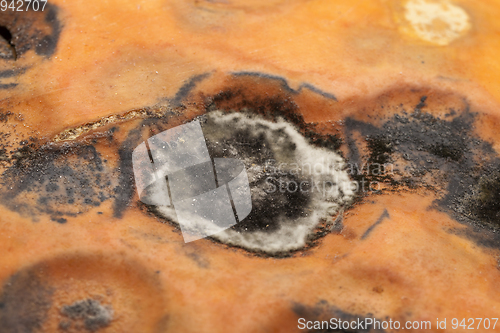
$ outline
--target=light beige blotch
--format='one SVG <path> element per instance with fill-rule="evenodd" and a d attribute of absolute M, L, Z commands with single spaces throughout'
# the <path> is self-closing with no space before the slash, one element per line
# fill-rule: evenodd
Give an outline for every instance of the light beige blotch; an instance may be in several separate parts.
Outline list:
<path fill-rule="evenodd" d="M 409 0 L 404 6 L 404 17 L 411 27 L 412 32 L 421 39 L 439 45 L 447 45 L 458 38 L 464 35 L 471 27 L 469 16 L 464 9 L 448 1 L 424 0 Z"/>

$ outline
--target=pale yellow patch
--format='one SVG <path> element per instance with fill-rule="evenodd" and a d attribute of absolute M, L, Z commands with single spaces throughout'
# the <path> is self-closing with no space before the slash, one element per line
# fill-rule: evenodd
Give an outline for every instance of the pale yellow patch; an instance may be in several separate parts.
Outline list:
<path fill-rule="evenodd" d="M 454 40 L 464 35 L 470 28 L 469 17 L 465 10 L 458 6 L 447 1 L 425 0 L 409 0 L 404 7 L 404 17 L 409 23 L 413 31 L 419 38 L 432 43 L 440 45 L 447 45 Z"/>

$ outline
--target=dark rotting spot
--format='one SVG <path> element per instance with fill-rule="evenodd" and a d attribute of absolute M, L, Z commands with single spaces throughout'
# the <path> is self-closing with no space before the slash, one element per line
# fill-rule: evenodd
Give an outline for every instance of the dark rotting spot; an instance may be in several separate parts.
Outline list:
<path fill-rule="evenodd" d="M 472 137 L 471 132 L 474 115 L 465 110 L 461 115 L 448 120 L 438 119 L 427 113 L 397 114 L 387 120 L 379 127 L 350 118 L 346 118 L 346 137 L 350 151 L 349 158 L 353 164 L 361 165 L 365 162 L 377 166 L 391 164 L 405 160 L 410 164 L 407 168 L 407 177 L 418 183 L 423 175 L 456 168 L 460 165 L 448 162 L 462 162 L 464 166 L 471 166 L 472 160 L 465 157 L 471 155 L 474 148 L 476 138 Z M 355 132 L 360 133 L 365 139 L 368 152 L 364 162 L 360 154 L 358 146 L 353 138 Z M 363 175 L 364 177 L 381 179 L 372 169 L 367 168 Z M 400 179 L 397 183 L 401 184 L 401 177 L 395 177 L 391 174 L 385 174 L 385 180 L 395 185 L 395 179 Z"/>
<path fill-rule="evenodd" d="M 318 134 L 313 125 L 305 122 L 298 107 L 290 96 L 283 94 L 261 96 L 248 94 L 244 88 L 235 87 L 226 90 L 206 99 L 207 113 L 211 110 L 242 111 L 262 116 L 266 119 L 275 122 L 282 118 L 295 125 L 309 141 L 313 145 L 337 152 L 343 142 L 338 135 L 328 134 Z M 241 232 L 250 232 L 258 230 L 272 232 L 279 226 L 276 221 L 285 211 L 287 218 L 294 219 L 305 215 L 311 199 L 308 192 L 311 188 L 304 188 L 303 191 L 276 191 L 271 198 L 267 197 L 263 200 L 252 198 L 252 213 L 244 220 L 231 228 Z M 274 157 L 269 147 L 272 147 L 272 142 L 264 142 L 253 136 L 252 133 L 246 132 L 232 140 L 243 143 L 251 139 L 253 143 L 242 144 L 238 150 L 238 156 L 254 155 L 256 159 L 255 164 L 263 164 L 267 160 L 272 160 Z M 308 183 L 296 176 L 288 174 L 272 179 L 268 182 L 277 187 L 281 184 L 295 184 Z M 260 179 L 258 183 L 253 183 L 249 185 L 256 187 L 262 186 L 261 182 L 265 182 L 265 179 Z M 224 144 L 219 141 L 217 145 L 227 152 L 232 149 L 224 149 Z M 251 148 L 248 152 L 243 151 L 243 147 Z M 294 147 L 290 145 L 289 150 L 293 151 Z M 277 80 L 284 84 L 285 81 Z M 264 77 L 259 75 L 260 79 Z"/>
<path fill-rule="evenodd" d="M 351 118 L 346 119 L 346 135 L 350 164 L 359 165 L 396 165 L 392 172 L 386 173 L 381 177 L 368 167 L 352 174 L 353 178 L 363 177 L 369 180 L 383 181 L 395 188 L 414 188 L 423 187 L 435 191 L 440 197 L 434 204 L 435 208 L 445 211 L 453 218 L 483 232 L 471 232 L 467 235 L 484 246 L 500 248 L 500 193 L 500 157 L 488 142 L 481 140 L 473 131 L 473 124 L 478 115 L 470 111 L 467 105 L 461 110 L 451 108 L 442 119 L 420 110 L 429 100 L 424 95 L 413 113 L 407 113 L 403 110 L 399 113 L 385 119 L 379 127 L 369 123 Z M 355 133 L 364 138 L 364 144 L 359 140 Z"/>
<path fill-rule="evenodd" d="M 272 232 L 277 230 L 280 226 L 277 221 L 280 216 L 284 214 L 287 218 L 294 219 L 306 215 L 305 209 L 310 202 L 310 197 L 302 191 L 285 192 L 275 191 L 273 195 L 269 195 L 263 200 L 253 200 L 252 205 L 252 212 L 241 222 L 232 227 L 234 230 L 242 232 L 247 231 L 251 232 L 259 230 L 260 231 Z M 267 181 L 279 189 L 280 183 L 298 183 L 295 177 L 285 176 L 278 180 L 274 179 Z M 251 184 L 251 186 L 262 186 L 260 182 L 265 183 L 265 178 L 256 184 Z"/>
<path fill-rule="evenodd" d="M 485 172 L 479 175 L 475 175 L 465 182 L 469 185 L 468 190 L 463 197 L 457 199 L 461 205 L 460 207 L 464 215 L 476 220 L 478 220 L 497 231 L 500 227 L 500 159 L 497 159 L 495 165 L 486 168 Z"/>
<path fill-rule="evenodd" d="M 55 327 L 62 322 L 69 332 L 94 332 L 105 331 L 107 327 L 113 325 L 114 316 L 122 318 L 128 314 L 141 319 L 145 309 L 137 306 L 138 301 L 150 308 L 164 304 L 162 290 L 154 273 L 136 260 L 130 260 L 121 255 L 114 257 L 109 254 L 66 253 L 59 256 L 52 257 L 48 260 L 43 260 L 22 268 L 4 282 L 0 289 L 0 333 L 22 333 L 61 332 Z M 145 319 L 145 327 L 152 326 L 161 315 Z M 132 301 L 122 303 L 120 309 L 114 309 L 114 302 L 125 298 Z M 82 289 L 74 287 L 90 285 L 102 287 L 95 292 L 95 288 Z M 120 279 L 126 274 L 128 278 L 117 285 L 109 281 Z M 143 286 L 146 291 L 141 290 L 137 293 L 134 289 L 137 285 Z M 69 283 L 74 288 L 67 288 Z"/>
<path fill-rule="evenodd" d="M 112 186 L 101 184 L 100 179 L 113 179 L 114 170 L 106 167 L 95 147 L 82 144 L 77 144 L 57 146 L 51 144 L 39 146 L 27 141 L 4 158 L 10 165 L 2 175 L 2 183 L 4 190 L 1 201 L 4 206 L 36 219 L 40 212 L 58 217 L 51 219 L 59 223 L 68 222 L 62 216 L 72 217 L 82 213 L 89 209 L 85 206 L 99 206 L 103 201 L 115 198 Z M 29 192 L 29 199 L 25 199 Z"/>
<path fill-rule="evenodd" d="M 4 26 L 0 26 L 0 36 L 5 39 L 8 43 L 12 45 L 12 35 L 8 29 L 8 28 Z"/>
<path fill-rule="evenodd" d="M 339 150 L 342 144 L 342 139 L 338 135 L 328 134 L 321 135 L 309 129 L 305 129 L 305 136 L 308 137 L 313 145 L 325 148 L 336 151 Z"/>
<path fill-rule="evenodd" d="M 476 207 L 471 207 L 471 210 L 475 211 L 476 216 L 483 220 L 491 220 L 491 221 L 500 219 L 500 175 L 499 171 L 497 171 L 490 175 L 481 177 L 479 181 L 477 194 L 478 192 L 476 203 L 477 203 Z"/>
<path fill-rule="evenodd" d="M 6 45 L 15 46 L 14 55 L 1 57 L 5 59 L 13 59 L 20 58 L 30 50 L 33 50 L 37 55 L 48 58 L 54 54 L 59 40 L 62 27 L 58 17 L 58 6 L 47 3 L 44 11 L 22 11 L 24 12 L 12 11 L 0 12 L 0 27 L 4 27 L 2 35 L 4 39 L 10 42 Z"/>
<path fill-rule="evenodd" d="M 12 39 L 12 35 L 9 29 L 5 26 L 1 25 L 0 28 L 0 34 L 1 38 L 3 38 L 6 43 L 3 45 L 0 44 L 0 58 L 11 59 L 16 60 L 17 58 L 15 46 L 13 43 Z"/>
<path fill-rule="evenodd" d="M 393 143 L 386 137 L 380 136 L 374 137 L 366 137 L 367 145 L 370 152 L 370 155 L 367 162 L 373 163 L 377 163 L 382 164 L 389 163 L 391 160 L 391 155 L 394 151 L 393 147 Z"/>
<path fill-rule="evenodd" d="M 459 149 L 456 147 L 451 146 L 453 145 L 448 145 L 441 143 L 437 144 L 433 144 L 429 145 L 429 152 L 430 152 L 435 155 L 443 158 L 448 159 L 448 158 L 455 161 L 459 161 L 462 157 L 463 156 L 463 152 Z"/>

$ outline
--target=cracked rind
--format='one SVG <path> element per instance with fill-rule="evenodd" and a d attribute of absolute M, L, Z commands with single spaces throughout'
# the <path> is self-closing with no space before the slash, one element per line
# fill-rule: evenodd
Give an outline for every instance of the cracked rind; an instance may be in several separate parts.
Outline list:
<path fill-rule="evenodd" d="M 135 119 L 151 117 L 163 117 L 168 110 L 166 107 L 159 107 L 157 108 L 150 108 L 138 110 L 133 110 L 122 114 L 106 116 L 96 121 L 92 122 L 65 130 L 55 136 L 52 141 L 54 142 L 73 141 L 84 135 L 103 127 L 114 124 Z"/>

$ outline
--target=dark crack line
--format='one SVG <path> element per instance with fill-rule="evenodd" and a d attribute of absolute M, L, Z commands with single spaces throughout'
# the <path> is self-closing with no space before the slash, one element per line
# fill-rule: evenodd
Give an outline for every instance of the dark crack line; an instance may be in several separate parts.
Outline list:
<path fill-rule="evenodd" d="M 367 229 L 363 235 L 361 237 L 362 240 L 366 239 L 373 230 L 378 225 L 386 218 L 390 219 L 390 216 L 386 208 L 384 211 L 377 221 Z"/>
<path fill-rule="evenodd" d="M 337 101 L 336 96 L 330 93 L 322 91 L 322 90 L 308 83 L 301 83 L 297 90 L 290 87 L 286 79 L 282 77 L 258 72 L 242 71 L 240 72 L 232 72 L 231 74 L 235 76 L 251 76 L 269 79 L 279 81 L 284 89 L 291 93 L 295 94 L 299 94 L 305 88 L 324 97 L 332 100 Z"/>

